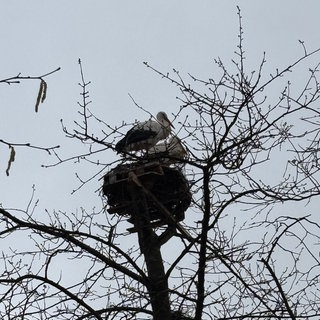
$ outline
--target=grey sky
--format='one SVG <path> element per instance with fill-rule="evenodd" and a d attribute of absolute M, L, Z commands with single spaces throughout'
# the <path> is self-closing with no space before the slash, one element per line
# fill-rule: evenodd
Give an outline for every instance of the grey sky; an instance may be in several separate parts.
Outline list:
<path fill-rule="evenodd" d="M 231 0 L 169 1 L 139 0 L 108 1 L 94 0 L 48 0 L 8 1 L 0 0 L 0 79 L 21 73 L 25 75 L 40 75 L 61 66 L 61 71 L 47 78 L 48 88 L 47 98 L 37 114 L 33 111 L 39 86 L 38 81 L 27 81 L 17 85 L 0 85 L 1 116 L 0 121 L 0 139 L 20 143 L 29 142 L 37 145 L 48 146 L 61 145 L 60 155 L 67 157 L 78 154 L 82 149 L 78 142 L 65 138 L 60 125 L 61 117 L 71 130 L 74 120 L 79 118 L 77 104 L 80 97 L 78 57 L 82 59 L 86 79 L 93 83 L 89 86 L 92 112 L 111 125 L 120 125 L 122 121 L 145 120 L 146 114 L 136 108 L 129 97 L 129 92 L 140 105 L 154 114 L 161 110 L 169 114 L 178 110 L 179 104 L 176 98 L 179 93 L 178 89 L 145 67 L 143 61 L 164 72 L 171 72 L 173 67 L 186 77 L 188 73 L 204 79 L 215 78 L 214 58 L 219 57 L 229 66 L 238 42 L 238 27 L 237 4 L 241 7 L 243 19 L 244 41 L 248 71 L 257 69 L 265 50 L 267 59 L 265 75 L 289 64 L 304 53 L 298 40 L 304 40 L 309 51 L 320 48 L 319 18 L 320 0 L 273 0 L 269 1 L 247 0 L 239 1 Z M 27 208 L 32 192 L 32 184 L 36 186 L 35 199 L 40 199 L 36 215 L 41 216 L 46 214 L 43 209 L 60 209 L 69 212 L 82 206 L 89 210 L 94 206 L 102 206 L 97 191 L 102 182 L 97 179 L 72 196 L 71 191 L 78 186 L 75 171 L 85 178 L 95 173 L 96 167 L 85 164 L 68 163 L 49 169 L 42 169 L 40 164 L 50 164 L 55 160 L 42 151 L 16 148 L 16 160 L 12 165 L 9 178 L 5 174 L 9 153 L 8 148 L 0 144 L 0 203 L 6 208 Z M 292 79 L 298 87 L 304 83 L 305 70 L 315 65 L 320 59 L 319 54 L 302 66 Z M 99 155 L 102 162 L 117 158 L 111 150 Z M 300 215 L 308 214 L 312 208 L 319 208 L 316 202 L 311 207 L 299 212 L 296 205 L 290 207 Z M 168 258 L 173 253 L 171 243 L 164 247 Z M 71 264 L 64 264 L 64 272 L 74 274 Z M 272 87 L 269 92 L 277 97 L 281 88 Z M 275 211 L 282 215 L 283 206 Z M 245 220 L 247 216 L 241 215 L 238 221 Z M 22 240 L 20 245 L 29 245 Z M 130 238 L 136 240 L 136 234 Z"/>
<path fill-rule="evenodd" d="M 146 68 L 141 62 L 146 61 L 164 72 L 177 68 L 183 74 L 190 73 L 203 78 L 214 77 L 214 58 L 219 56 L 229 64 L 237 45 L 238 23 L 236 5 L 240 5 L 242 11 L 247 63 L 250 69 L 256 68 L 265 50 L 269 68 L 281 67 L 297 58 L 303 51 L 297 40 L 304 40 L 310 50 L 320 47 L 319 22 L 320 1 L 299 1 L 295 0 L 269 1 L 248 0 L 244 1 L 128 1 L 84 1 L 80 0 L 56 1 L 2 1 L 0 3 L 0 37 L 1 41 L 0 78 L 12 76 L 20 72 L 24 75 L 38 75 L 52 70 L 60 66 L 63 70 L 48 78 L 48 95 L 38 114 L 33 113 L 38 87 L 37 82 L 25 82 L 20 85 L 0 85 L 1 105 L 1 138 L 16 142 L 30 142 L 40 145 L 62 145 L 61 153 L 67 156 L 77 153 L 76 145 L 64 139 L 58 119 L 63 118 L 70 127 L 77 114 L 77 101 L 80 97 L 78 58 L 82 59 L 86 78 L 93 82 L 89 88 L 92 101 L 91 109 L 104 120 L 113 124 L 145 118 L 145 114 L 135 108 L 129 97 L 128 92 L 144 107 L 155 113 L 161 109 L 169 113 L 179 106 L 175 98 L 178 94 L 177 89 Z M 97 195 L 90 192 L 99 186 L 98 181 L 85 191 L 70 198 L 70 192 L 77 186 L 74 171 L 89 176 L 91 172 L 88 167 L 71 164 L 51 169 L 41 169 L 40 164 L 51 162 L 46 154 L 37 151 L 17 149 L 16 161 L 13 165 L 10 177 L 4 176 L 9 154 L 7 148 L 0 146 L 0 185 L 1 201 L 5 207 L 25 207 L 30 198 L 32 184 L 36 184 L 36 198 L 40 198 L 40 207 L 51 208 L 71 209 L 81 205 L 89 208 L 98 202 Z M 111 151 L 103 156 L 107 159 L 114 156 Z"/>

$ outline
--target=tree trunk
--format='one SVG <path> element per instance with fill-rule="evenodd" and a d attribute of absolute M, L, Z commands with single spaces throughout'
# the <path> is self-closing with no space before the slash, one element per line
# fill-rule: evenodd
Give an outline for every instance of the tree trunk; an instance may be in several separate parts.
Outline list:
<path fill-rule="evenodd" d="M 137 230 L 140 248 L 145 258 L 148 275 L 149 284 L 147 289 L 149 293 L 153 312 L 153 320 L 159 320 L 170 319 L 171 314 L 168 291 L 168 283 L 165 274 L 161 252 L 161 244 L 158 237 L 150 226 L 150 217 L 145 194 L 142 189 L 142 188 L 133 184 L 128 187 L 132 201 L 132 219 L 136 230 Z"/>

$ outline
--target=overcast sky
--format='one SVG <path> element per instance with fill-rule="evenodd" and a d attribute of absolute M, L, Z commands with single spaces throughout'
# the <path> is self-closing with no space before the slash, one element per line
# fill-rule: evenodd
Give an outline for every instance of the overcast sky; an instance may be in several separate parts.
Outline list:
<path fill-rule="evenodd" d="M 115 1 L 99 0 L 30 0 L 26 1 L 10 0 L 0 0 L 0 80 L 20 73 L 24 76 L 37 76 L 61 67 L 60 71 L 46 78 L 48 86 L 47 98 L 38 113 L 33 112 L 39 86 L 39 81 L 26 81 L 18 85 L 0 84 L 0 139 L 17 143 L 30 143 L 42 146 L 61 145 L 61 156 L 77 155 L 81 150 L 76 142 L 65 138 L 60 126 L 60 118 L 72 129 L 75 118 L 79 121 L 77 103 L 80 99 L 80 77 L 78 59 L 82 60 L 86 79 L 92 82 L 89 86 L 92 112 L 111 125 L 120 125 L 122 121 L 131 122 L 136 119 L 144 120 L 147 115 L 135 107 L 128 94 L 132 95 L 139 104 L 154 114 L 161 110 L 169 114 L 178 110 L 179 104 L 176 97 L 179 93 L 177 88 L 144 66 L 144 60 L 165 73 L 175 68 L 187 77 L 188 73 L 203 79 L 215 78 L 214 58 L 220 57 L 229 66 L 237 46 L 239 26 L 237 12 L 237 4 L 241 8 L 244 32 L 244 42 L 248 71 L 255 70 L 266 52 L 266 75 L 293 62 L 304 53 L 298 40 L 303 40 L 310 51 L 320 47 L 320 0 L 245 0 L 241 1 L 229 0 L 169 0 L 165 1 L 143 0 L 119 0 Z M 101 187 L 102 181 L 97 179 L 76 194 L 71 196 L 72 190 L 78 186 L 75 172 L 86 178 L 96 171 L 96 167 L 71 163 L 48 169 L 41 168 L 41 164 L 49 164 L 55 161 L 44 152 L 35 150 L 16 148 L 16 160 L 12 165 L 9 178 L 5 173 L 9 156 L 9 148 L 0 144 L 0 203 L 3 207 L 25 209 L 30 201 L 32 186 L 36 187 L 35 199 L 39 199 L 37 215 L 45 214 L 44 210 L 62 209 L 68 212 L 83 207 L 89 210 L 94 206 L 101 207 L 101 201 L 96 191 Z M 320 61 L 320 53 L 301 66 L 306 70 Z M 304 71 L 290 79 L 299 86 L 304 83 Z M 103 163 L 117 156 L 110 150 L 100 155 Z M 300 211 L 294 207 L 299 215 L 311 213 L 309 208 Z M 316 198 L 314 208 L 319 208 Z"/>
<path fill-rule="evenodd" d="M 289 0 L 259 1 L 255 0 L 237 1 L 232 0 L 224 1 L 207 0 L 197 1 L 107 1 L 89 0 L 47 1 L 39 0 L 20 1 L 12 0 L 8 1 L 0 0 L 0 36 L 1 42 L 0 79 L 18 74 L 27 75 L 40 75 L 61 66 L 61 71 L 47 78 L 48 88 L 47 99 L 36 115 L 34 108 L 39 82 L 24 82 L 20 85 L 0 85 L 1 107 L 1 117 L 0 138 L 14 142 L 28 142 L 45 146 L 62 145 L 61 153 L 65 155 L 77 154 L 76 146 L 64 138 L 59 121 L 62 117 L 70 126 L 77 115 L 77 102 L 80 98 L 78 57 L 82 59 L 86 78 L 92 82 L 90 87 L 91 109 L 104 120 L 112 125 L 120 124 L 122 120 L 130 122 L 136 119 L 145 119 L 145 114 L 134 106 L 127 93 L 131 93 L 140 105 L 155 113 L 160 110 L 169 113 L 178 109 L 177 89 L 144 66 L 143 60 L 164 72 L 177 68 L 183 74 L 189 73 L 202 78 L 214 78 L 214 58 L 219 57 L 228 62 L 233 58 L 237 43 L 238 28 L 237 5 L 241 6 L 248 70 L 255 69 L 261 59 L 263 52 L 267 52 L 268 68 L 282 67 L 294 61 L 303 51 L 297 40 L 304 40 L 307 48 L 311 50 L 320 47 L 319 20 L 320 4 L 318 0 L 309 1 Z M 6 177 L 5 172 L 9 154 L 7 147 L 0 146 L 0 202 L 5 207 L 25 208 L 30 198 L 32 184 L 36 185 L 36 198 L 40 198 L 39 207 L 71 210 L 82 205 L 87 208 L 100 203 L 97 194 L 91 192 L 99 187 L 100 181 L 94 181 L 90 188 L 70 197 L 71 190 L 77 186 L 74 172 L 89 176 L 90 170 L 70 164 L 50 169 L 42 169 L 39 165 L 53 162 L 46 154 L 33 150 L 17 149 L 16 160 L 12 167 L 10 177 Z M 104 161 L 114 156 L 110 150 L 104 156 Z M 310 67 L 320 58 L 319 54 L 315 59 L 310 61 Z"/>

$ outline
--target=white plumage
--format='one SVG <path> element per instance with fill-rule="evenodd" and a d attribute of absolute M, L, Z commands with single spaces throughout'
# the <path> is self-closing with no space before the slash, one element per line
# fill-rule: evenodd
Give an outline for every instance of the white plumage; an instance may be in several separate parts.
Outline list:
<path fill-rule="evenodd" d="M 143 150 L 147 150 L 156 145 L 158 141 L 165 139 L 168 137 L 171 131 L 171 127 L 173 127 L 166 114 L 166 113 L 161 111 L 157 115 L 157 121 L 151 120 L 137 124 L 131 129 L 126 133 L 125 137 L 118 142 L 115 147 L 116 151 L 120 153 L 123 152 L 136 151 Z"/>
<path fill-rule="evenodd" d="M 172 136 L 169 140 L 161 143 L 159 143 L 148 150 L 148 157 L 157 158 L 163 158 L 167 162 L 173 163 L 180 159 L 183 159 L 186 155 L 187 153 L 181 142 L 181 140 L 176 136 Z"/>

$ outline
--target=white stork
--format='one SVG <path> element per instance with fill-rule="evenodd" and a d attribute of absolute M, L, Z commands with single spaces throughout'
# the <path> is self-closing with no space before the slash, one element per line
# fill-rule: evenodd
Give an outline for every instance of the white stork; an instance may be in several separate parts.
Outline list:
<path fill-rule="evenodd" d="M 172 136 L 169 140 L 158 144 L 154 146 L 148 150 L 148 155 L 146 156 L 150 157 L 155 158 L 153 157 L 161 158 L 165 159 L 166 162 L 170 162 L 171 163 L 176 162 L 175 160 L 179 159 L 183 159 L 186 155 L 187 153 L 181 142 L 181 140 L 176 136 Z"/>
<path fill-rule="evenodd" d="M 161 111 L 156 115 L 157 121 L 151 120 L 151 119 L 145 122 L 138 123 L 131 129 L 126 133 L 125 137 L 116 144 L 115 148 L 118 153 L 125 152 L 143 150 L 147 150 L 156 145 L 158 141 L 165 139 L 168 137 L 171 131 L 171 127 L 175 128 L 174 127 L 167 117 L 166 113 Z"/>

